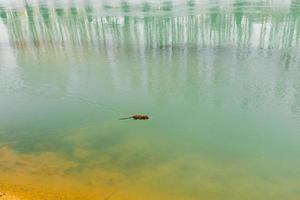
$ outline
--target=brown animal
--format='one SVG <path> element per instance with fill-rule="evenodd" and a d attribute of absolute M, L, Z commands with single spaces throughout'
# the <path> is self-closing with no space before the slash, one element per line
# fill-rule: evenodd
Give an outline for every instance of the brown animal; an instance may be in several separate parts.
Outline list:
<path fill-rule="evenodd" d="M 141 115 L 137 114 L 126 118 L 121 118 L 120 120 L 130 119 L 139 120 L 148 120 L 149 118 L 149 116 L 145 115 Z"/>

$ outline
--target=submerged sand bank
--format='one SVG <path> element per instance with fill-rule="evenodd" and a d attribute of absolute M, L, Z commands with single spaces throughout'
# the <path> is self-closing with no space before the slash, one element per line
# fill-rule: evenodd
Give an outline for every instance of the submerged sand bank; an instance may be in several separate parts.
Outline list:
<path fill-rule="evenodd" d="M 129 190 L 123 182 L 121 176 L 117 174 L 105 172 L 97 172 L 92 171 L 84 174 L 72 175 L 66 173 L 65 171 L 76 165 L 70 161 L 67 161 L 52 153 L 48 153 L 33 155 L 20 155 L 7 147 L 2 147 L 0 150 L 0 200 L 75 200 L 106 199 L 110 196 L 110 199 L 120 199 L 124 200 L 131 199 L 138 199 L 135 195 L 129 192 Z"/>
<path fill-rule="evenodd" d="M 0 192 L 0 200 L 24 200 L 26 199 L 22 199 L 13 195 L 9 193 L 4 192 Z"/>
<path fill-rule="evenodd" d="M 102 192 L 100 187 L 98 193 L 94 191 L 89 192 L 84 188 L 80 189 L 76 188 L 72 191 L 68 188 L 61 188 L 61 190 L 53 190 L 53 185 L 50 185 L 49 188 L 46 188 L 42 185 L 36 185 L 36 188 L 33 188 L 19 184 L 15 185 L 9 184 L 0 184 L 0 200 L 74 200 L 78 199 L 83 200 L 96 199 L 94 200 L 101 199 L 124 199 L 120 196 L 113 192 L 109 193 L 107 190 L 107 195 Z M 129 199 L 124 194 L 125 199 Z"/>
<path fill-rule="evenodd" d="M 30 177 L 26 175 L 16 175 L 10 174 L 6 177 L 2 177 L 5 179 L 5 183 L 0 182 L 0 200 L 79 200 L 88 200 L 93 199 L 97 200 L 108 199 L 125 199 L 123 200 L 132 199 L 136 199 L 135 197 L 129 194 L 124 193 L 124 191 L 114 191 L 110 188 L 98 187 L 98 188 L 86 186 L 86 185 L 74 182 L 72 184 L 68 184 L 69 181 L 48 179 L 49 182 L 47 184 L 47 179 L 45 179 L 39 183 L 35 177 Z M 56 181 L 57 185 L 54 185 Z"/>

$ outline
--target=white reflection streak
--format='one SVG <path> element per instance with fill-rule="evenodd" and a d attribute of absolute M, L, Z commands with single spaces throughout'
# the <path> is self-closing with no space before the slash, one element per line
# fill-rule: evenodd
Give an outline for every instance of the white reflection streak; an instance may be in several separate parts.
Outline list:
<path fill-rule="evenodd" d="M 15 54 L 13 48 L 10 46 L 9 41 L 9 36 L 7 28 L 4 24 L 0 18 L 0 72 L 0 89 L 7 89 L 9 90 L 14 89 L 12 90 L 18 89 L 22 87 L 23 83 L 20 73 L 20 70 L 16 60 Z"/>
<path fill-rule="evenodd" d="M 120 88 L 121 84 L 119 77 L 123 77 L 118 75 L 119 73 L 118 71 L 116 62 L 117 56 L 115 50 L 116 52 L 116 46 L 115 42 L 116 42 L 115 38 L 113 37 L 112 30 L 108 28 L 104 28 L 104 32 L 106 40 L 105 42 L 106 44 L 106 51 L 110 69 L 111 69 L 111 74 L 112 78 L 115 88 Z M 120 18 L 122 17 L 116 17 L 116 20 L 120 21 Z M 105 22 L 108 23 L 106 20 L 105 18 Z"/>
<path fill-rule="evenodd" d="M 251 41 L 252 47 L 259 47 L 260 40 L 260 36 L 261 32 L 260 32 L 262 25 L 263 24 L 260 24 L 256 23 L 252 25 L 251 37 Z"/>
<path fill-rule="evenodd" d="M 148 82 L 148 69 L 145 52 L 146 50 L 145 42 L 145 38 L 146 38 L 144 30 L 145 30 L 144 23 L 143 24 L 140 20 L 136 25 L 136 36 L 139 48 L 139 53 L 142 64 L 141 69 L 141 76 L 140 83 L 141 81 L 143 88 L 144 86 L 143 91 L 146 91 Z"/>

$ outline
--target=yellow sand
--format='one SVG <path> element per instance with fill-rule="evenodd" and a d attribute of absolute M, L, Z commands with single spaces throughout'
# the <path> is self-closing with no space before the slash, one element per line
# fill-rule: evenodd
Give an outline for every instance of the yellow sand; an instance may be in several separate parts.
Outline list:
<path fill-rule="evenodd" d="M 96 174 L 88 178 L 80 177 L 68 176 L 64 174 L 65 170 L 77 164 L 63 159 L 53 153 L 46 153 L 34 155 L 19 155 L 7 147 L 2 147 L 0 150 L 0 192 L 5 193 L 5 195 L 0 195 L 0 199 L 17 200 L 17 199 L 24 200 L 45 200 L 49 199 L 58 200 L 65 200 L 79 199 L 83 200 L 88 199 L 105 199 L 114 197 L 114 199 L 137 199 L 128 192 L 124 193 L 123 189 L 120 190 L 122 184 L 101 184 L 102 181 L 98 181 Z M 99 176 L 105 181 L 105 179 L 111 179 L 122 180 L 121 176 L 117 174 L 103 172 L 103 174 Z M 94 181 L 91 177 L 95 177 Z"/>

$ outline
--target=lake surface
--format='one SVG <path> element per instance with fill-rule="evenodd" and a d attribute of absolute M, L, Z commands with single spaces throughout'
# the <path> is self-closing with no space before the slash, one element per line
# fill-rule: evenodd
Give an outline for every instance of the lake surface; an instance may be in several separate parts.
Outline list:
<path fill-rule="evenodd" d="M 88 2 L 80 1 L 71 3 L 63 1 L 44 3 L 13 1 L 9 3 L 0 0 L 0 185 L 10 184 L 17 188 L 27 188 L 61 195 L 45 197 L 38 192 L 36 197 L 44 199 L 111 199 L 234 200 L 249 199 L 265 200 L 284 199 L 300 199 L 300 0 L 286 1 L 201 1 L 152 1 L 140 3 L 136 1 Z M 138 113 L 150 115 L 149 121 L 118 120 Z"/>

